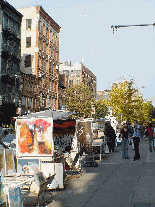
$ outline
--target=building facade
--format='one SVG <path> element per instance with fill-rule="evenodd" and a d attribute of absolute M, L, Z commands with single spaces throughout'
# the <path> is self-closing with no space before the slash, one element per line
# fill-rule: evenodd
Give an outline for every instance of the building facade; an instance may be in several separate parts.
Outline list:
<path fill-rule="evenodd" d="M 21 28 L 22 14 L 20 13 L 6 1 L 0 0 L 0 41 L 1 39 L 0 49 L 1 53 L 0 58 L 0 105 L 4 104 L 2 102 L 15 104 L 15 108 L 16 107 L 20 105 L 20 92 L 19 88 L 20 82 L 20 71 L 21 49 Z"/>
<path fill-rule="evenodd" d="M 31 82 L 32 78 L 33 80 L 37 79 L 37 84 L 36 91 L 38 99 L 37 100 L 34 92 L 33 96 L 30 101 L 31 105 L 31 109 L 34 111 L 35 109 L 42 110 L 49 108 L 58 109 L 58 86 L 59 64 L 59 40 L 60 26 L 45 12 L 41 6 L 33 6 L 29 7 L 25 7 L 17 10 L 23 14 L 22 22 L 21 51 L 22 58 L 21 67 L 21 72 L 27 75 L 28 82 Z M 25 107 L 28 102 L 29 98 L 29 94 L 21 93 L 21 99 L 27 101 L 23 101 Z M 31 76 L 31 80 L 29 79 Z"/>
<path fill-rule="evenodd" d="M 62 74 L 66 74 L 68 76 L 69 86 L 74 85 L 81 83 L 83 83 L 87 85 L 92 93 L 95 99 L 96 99 L 96 77 L 89 69 L 85 67 L 83 63 L 76 63 L 73 65 L 71 65 L 71 61 L 65 62 L 60 62 L 59 67 L 59 73 Z"/>
<path fill-rule="evenodd" d="M 58 108 L 59 110 L 63 110 L 66 109 L 65 102 L 65 98 L 66 90 L 67 90 L 69 86 L 69 82 L 68 77 L 66 74 L 59 74 L 59 79 L 58 94 Z"/>
<path fill-rule="evenodd" d="M 97 92 L 97 100 L 103 100 L 104 99 L 109 100 L 110 98 L 110 94 L 111 90 L 106 89 L 108 90 L 98 91 Z"/>

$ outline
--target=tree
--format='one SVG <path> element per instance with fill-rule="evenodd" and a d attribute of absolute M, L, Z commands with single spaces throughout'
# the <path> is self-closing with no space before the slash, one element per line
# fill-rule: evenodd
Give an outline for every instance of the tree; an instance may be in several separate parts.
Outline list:
<path fill-rule="evenodd" d="M 71 87 L 67 89 L 66 94 L 65 104 L 66 104 L 68 110 L 75 112 L 75 116 L 80 117 L 84 115 L 86 116 L 84 117 L 90 117 L 91 115 L 92 110 L 92 106 L 95 100 L 94 101 L 93 95 L 90 90 L 89 87 L 82 83 L 81 83 L 77 85 L 74 85 Z"/>
<path fill-rule="evenodd" d="M 106 116 L 108 109 L 108 108 L 104 101 L 102 100 L 97 100 L 99 101 L 95 101 L 94 106 L 95 104 L 95 117 L 96 119 L 103 118 Z"/>
<path fill-rule="evenodd" d="M 143 99 L 142 95 L 139 91 L 135 86 L 135 80 L 133 79 L 129 80 L 125 80 L 121 79 L 112 85 L 112 89 L 110 93 L 110 100 L 108 101 L 108 105 L 112 107 L 114 114 L 117 118 L 118 121 L 120 122 L 124 120 L 128 122 L 130 121 L 130 122 L 136 119 L 137 120 L 140 122 L 148 121 L 151 118 L 149 117 L 152 109 L 152 107 L 150 103 Z"/>

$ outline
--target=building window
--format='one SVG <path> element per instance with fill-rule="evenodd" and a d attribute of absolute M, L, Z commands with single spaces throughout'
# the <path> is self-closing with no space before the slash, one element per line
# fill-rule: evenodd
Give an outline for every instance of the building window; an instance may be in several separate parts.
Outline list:
<path fill-rule="evenodd" d="M 48 45 L 46 43 L 46 55 L 47 53 Z"/>
<path fill-rule="evenodd" d="M 26 37 L 26 48 L 30 48 L 31 46 L 31 37 Z"/>
<path fill-rule="evenodd" d="M 44 36 L 45 27 L 44 23 L 43 26 L 43 34 Z"/>
<path fill-rule="evenodd" d="M 43 44 L 43 53 L 44 51 L 44 43 L 45 45 L 44 40 L 42 46 Z"/>
<path fill-rule="evenodd" d="M 46 27 L 46 36 L 48 39 L 48 27 Z"/>
<path fill-rule="evenodd" d="M 41 21 L 39 21 L 39 31 L 41 31 Z"/>
<path fill-rule="evenodd" d="M 41 49 L 41 39 L 39 37 L 39 49 Z"/>
<path fill-rule="evenodd" d="M 25 67 L 31 67 L 31 55 L 27 55 L 26 57 L 25 55 Z"/>
<path fill-rule="evenodd" d="M 26 19 L 26 30 L 31 30 L 32 19 Z"/>
<path fill-rule="evenodd" d="M 43 59 L 41 59 L 41 66 L 43 69 Z"/>
<path fill-rule="evenodd" d="M 53 32 L 53 42 L 54 44 L 54 39 L 55 35 Z"/>

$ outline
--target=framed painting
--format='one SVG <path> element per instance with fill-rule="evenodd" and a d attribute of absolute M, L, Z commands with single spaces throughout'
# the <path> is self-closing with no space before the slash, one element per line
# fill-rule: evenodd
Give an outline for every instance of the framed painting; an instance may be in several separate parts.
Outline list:
<path fill-rule="evenodd" d="M 14 158 L 13 150 L 11 149 L 5 149 L 5 160 L 6 164 L 5 171 L 6 175 L 10 175 L 16 173 L 15 165 Z"/>
<path fill-rule="evenodd" d="M 10 189 L 8 191 L 8 199 L 9 207 L 23 207 L 23 205 L 21 191 L 20 187 L 16 187 L 18 188 Z"/>
<path fill-rule="evenodd" d="M 18 158 L 17 161 L 17 173 L 27 175 L 34 175 L 34 173 L 40 169 L 40 161 L 39 159 L 29 158 Z"/>
<path fill-rule="evenodd" d="M 41 118 L 21 119 L 17 119 L 16 128 L 16 137 L 17 145 L 16 143 L 17 149 L 17 157 L 30 156 L 53 156 L 53 151 L 54 147 L 53 140 L 53 136 L 52 132 L 53 128 L 53 121 L 52 117 L 49 117 L 45 118 Z"/>

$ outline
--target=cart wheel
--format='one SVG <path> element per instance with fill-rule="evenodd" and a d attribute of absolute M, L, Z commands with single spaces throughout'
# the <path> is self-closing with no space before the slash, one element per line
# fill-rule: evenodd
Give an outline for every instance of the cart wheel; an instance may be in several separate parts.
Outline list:
<path fill-rule="evenodd" d="M 86 170 L 83 168 L 81 168 L 81 174 L 86 173 Z"/>
<path fill-rule="evenodd" d="M 98 167 L 98 163 L 96 162 L 94 162 L 93 165 L 93 167 Z"/>

